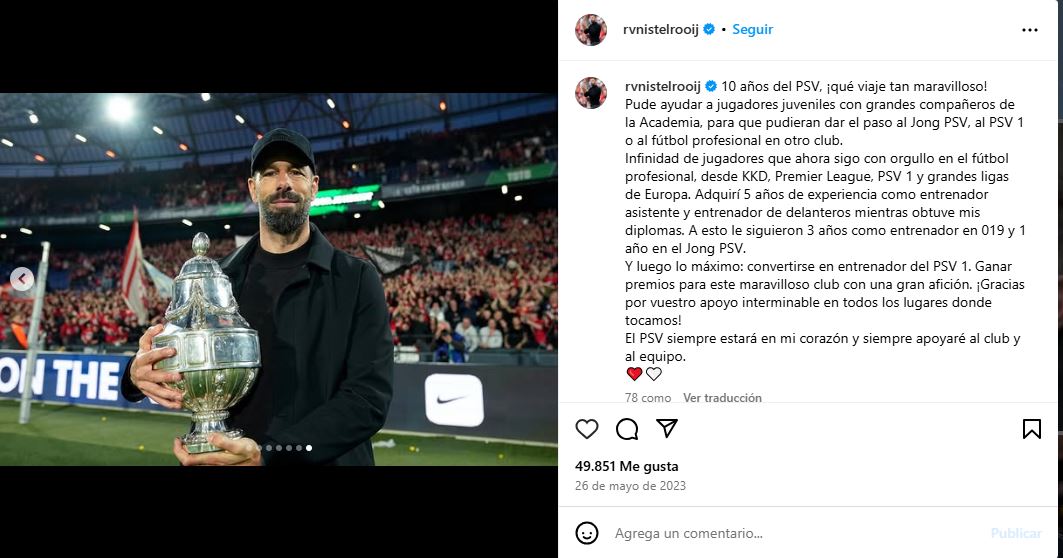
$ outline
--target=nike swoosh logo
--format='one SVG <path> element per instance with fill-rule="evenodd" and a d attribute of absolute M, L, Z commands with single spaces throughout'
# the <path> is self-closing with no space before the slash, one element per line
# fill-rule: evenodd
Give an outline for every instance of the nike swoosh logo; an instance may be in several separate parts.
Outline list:
<path fill-rule="evenodd" d="M 439 404 L 443 404 L 467 397 L 468 396 L 465 395 L 461 396 L 445 400 L 438 396 L 437 397 L 437 403 Z"/>

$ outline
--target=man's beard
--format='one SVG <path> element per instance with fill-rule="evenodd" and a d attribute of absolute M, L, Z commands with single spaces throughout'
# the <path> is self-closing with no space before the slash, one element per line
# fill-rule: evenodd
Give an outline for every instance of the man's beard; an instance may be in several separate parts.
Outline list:
<path fill-rule="evenodd" d="M 311 200 L 293 191 L 288 191 L 274 194 L 268 197 L 260 198 L 260 211 L 269 229 L 277 234 L 290 235 L 299 230 L 307 220 Z M 293 200 L 296 204 L 293 209 L 272 210 L 271 203 L 281 199 Z"/>

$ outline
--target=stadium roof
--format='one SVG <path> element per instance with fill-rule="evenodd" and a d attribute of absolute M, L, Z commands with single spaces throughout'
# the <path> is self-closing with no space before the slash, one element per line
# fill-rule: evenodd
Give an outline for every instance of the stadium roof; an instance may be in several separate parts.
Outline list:
<path fill-rule="evenodd" d="M 201 166 L 245 161 L 257 135 L 275 127 L 292 127 L 310 138 L 317 152 L 378 141 L 381 136 L 398 140 L 413 131 L 436 131 L 478 126 L 557 110 L 556 95 L 532 93 L 320 93 L 286 94 L 233 93 L 202 93 L 115 94 L 87 93 L 0 93 L 0 176 L 62 176 L 102 174 L 141 167 L 150 170 L 177 168 L 195 159 Z M 122 124 L 108 118 L 108 104 L 116 97 L 126 98 L 133 107 L 133 116 Z"/>

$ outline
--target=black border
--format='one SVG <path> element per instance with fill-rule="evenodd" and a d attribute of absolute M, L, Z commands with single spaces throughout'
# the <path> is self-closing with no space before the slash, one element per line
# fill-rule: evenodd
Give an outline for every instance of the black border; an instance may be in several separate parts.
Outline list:
<path fill-rule="evenodd" d="M 553 5 L 517 4 L 478 8 L 453 4 L 394 6 L 395 13 L 369 13 L 363 4 L 242 5 L 229 8 L 217 2 L 205 6 L 151 5 L 64 7 L 62 18 L 12 7 L 7 14 L 5 72 L 0 91 L 17 92 L 265 91 L 556 92 L 557 18 Z M 21 517 L 17 536 L 31 544 L 143 550 L 170 549 L 176 552 L 252 552 L 263 543 L 274 552 L 344 553 L 379 552 L 407 555 L 417 547 L 443 555 L 556 555 L 557 467 L 398 467 L 297 469 L 90 467 L 0 467 L 12 516 Z"/>
<path fill-rule="evenodd" d="M 216 1 L 208 6 L 118 6 L 80 18 L 73 13 L 64 20 L 40 21 L 40 15 L 11 13 L 5 31 L 5 79 L 0 80 L 0 90 L 15 92 L 246 92 L 351 91 L 426 92 L 474 92 L 478 91 L 547 92 L 556 91 L 557 14 L 550 4 L 490 5 L 487 9 L 450 3 L 419 5 L 402 3 L 394 13 L 368 12 L 364 4 L 279 4 L 267 14 L 262 4 L 235 6 Z M 110 25 L 84 25 L 103 16 L 115 19 Z M 141 9 L 159 12 L 153 15 L 130 13 Z M 193 12 L 169 14 L 163 10 L 183 10 Z"/>
<path fill-rule="evenodd" d="M 84 529 L 87 536 L 101 537 L 100 529 L 117 529 L 146 544 L 199 552 L 209 548 L 242 547 L 239 538 L 262 541 L 280 552 L 284 548 L 344 554 L 371 550 L 393 555 L 410 555 L 411 549 L 422 548 L 444 555 L 513 555 L 518 548 L 521 555 L 548 556 L 556 553 L 557 467 L 504 466 L 492 467 L 223 468 L 219 467 L 187 468 L 175 467 L 12 467 L 0 469 L 8 488 L 17 487 L 22 496 L 8 499 L 11 515 L 35 519 L 19 524 L 29 532 L 37 530 L 49 540 Z"/>

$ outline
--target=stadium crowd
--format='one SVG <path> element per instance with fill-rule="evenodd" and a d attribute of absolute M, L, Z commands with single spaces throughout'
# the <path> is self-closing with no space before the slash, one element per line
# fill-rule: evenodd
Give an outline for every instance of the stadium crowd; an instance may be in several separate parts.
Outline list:
<path fill-rule="evenodd" d="M 420 262 L 384 278 L 395 344 L 434 353 L 437 360 L 460 362 L 476 350 L 509 349 L 558 350 L 557 247 L 557 210 L 529 213 L 478 215 L 420 222 L 410 220 L 363 230 L 324 232 L 333 245 L 357 256 L 367 257 L 361 247 L 410 247 L 420 254 Z M 50 259 L 51 268 L 69 272 L 70 288 L 47 292 L 42 314 L 42 329 L 49 349 L 79 349 L 83 346 L 133 346 L 147 327 L 161 322 L 169 301 L 160 297 L 149 284 L 149 318 L 141 323 L 117 293 L 124 249 L 92 252 L 54 252 Z M 144 245 L 144 258 L 170 277 L 176 277 L 182 264 L 191 256 L 187 241 Z M 5 347 L 17 348 L 10 324 L 17 323 L 27 331 L 32 304 L 12 298 L 8 291 L 0 301 L 0 340 Z M 233 238 L 213 242 L 208 256 L 218 259 L 236 248 Z M 34 268 L 34 253 L 18 253 L 9 249 L 4 259 Z"/>
<path fill-rule="evenodd" d="M 323 188 L 339 188 L 370 184 L 422 182 L 483 171 L 537 164 L 556 158 L 552 150 L 555 135 L 549 126 L 543 126 L 540 131 L 526 133 L 514 138 L 502 139 L 475 129 L 453 132 L 429 133 L 412 133 L 400 141 L 381 140 L 370 145 L 325 152 L 316 155 Z M 199 166 L 191 162 L 178 170 L 148 172 L 138 169 L 95 177 L 0 179 L 0 216 L 57 215 L 102 211 L 120 207 L 163 208 L 196 207 L 248 200 L 246 181 L 248 162 L 225 165 Z M 80 196 L 69 196 L 72 190 L 78 191 Z"/>

